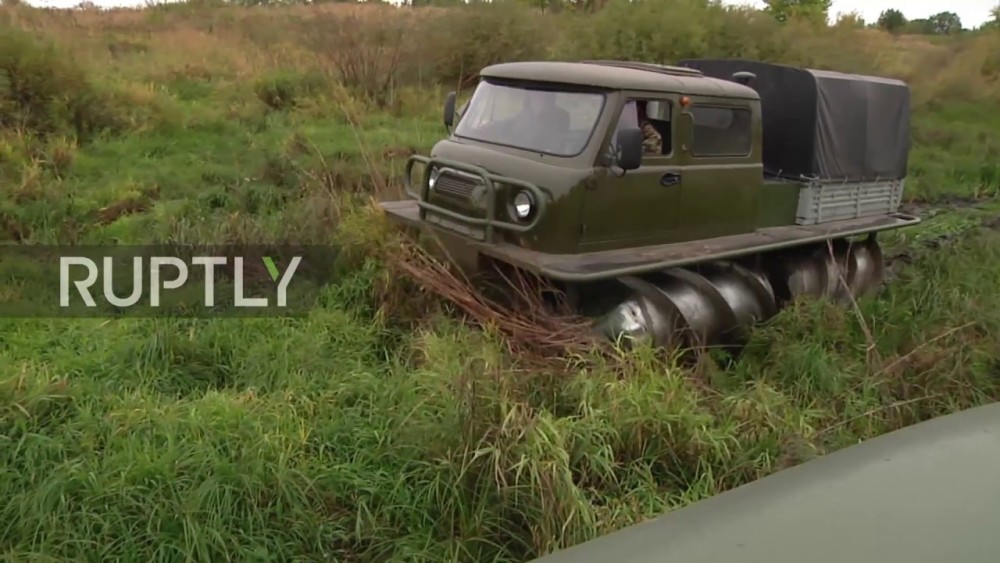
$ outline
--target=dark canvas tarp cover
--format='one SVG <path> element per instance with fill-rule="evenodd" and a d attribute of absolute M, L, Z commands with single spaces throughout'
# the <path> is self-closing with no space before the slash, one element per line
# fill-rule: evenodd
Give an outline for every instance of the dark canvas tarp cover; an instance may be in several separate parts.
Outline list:
<path fill-rule="evenodd" d="M 808 177 L 850 181 L 905 178 L 909 147 L 910 90 L 906 84 L 897 80 L 798 68 L 759 62 L 728 59 L 693 59 L 681 61 L 679 65 L 700 70 L 707 76 L 731 80 L 733 73 L 743 71 L 754 73 L 756 77 L 751 85 L 761 96 L 763 124 L 763 163 L 767 174 L 791 178 Z"/>

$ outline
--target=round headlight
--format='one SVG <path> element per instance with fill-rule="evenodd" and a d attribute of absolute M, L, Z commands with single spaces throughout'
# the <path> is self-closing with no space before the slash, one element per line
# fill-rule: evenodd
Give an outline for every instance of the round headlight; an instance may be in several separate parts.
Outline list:
<path fill-rule="evenodd" d="M 520 191 L 515 196 L 513 202 L 514 211 L 517 218 L 522 220 L 527 218 L 531 213 L 533 209 L 533 199 L 529 193 L 525 191 Z"/>

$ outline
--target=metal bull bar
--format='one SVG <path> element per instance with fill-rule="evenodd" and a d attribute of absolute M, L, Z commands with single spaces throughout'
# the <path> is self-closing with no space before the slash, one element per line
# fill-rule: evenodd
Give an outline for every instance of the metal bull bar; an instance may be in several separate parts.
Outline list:
<path fill-rule="evenodd" d="M 407 195 L 416 200 L 420 213 L 421 220 L 425 219 L 428 210 L 469 226 L 482 228 L 484 232 L 483 242 L 492 243 L 494 231 L 498 229 L 519 233 L 529 232 L 536 227 L 546 210 L 546 199 L 543 191 L 534 184 L 517 179 L 494 174 L 479 166 L 451 160 L 417 155 L 413 155 L 407 161 L 404 173 L 404 188 Z M 449 209 L 428 202 L 430 176 L 435 166 L 464 172 L 478 177 L 482 182 L 487 194 L 486 218 L 470 217 Z M 532 195 L 536 207 L 533 219 L 525 224 L 503 221 L 496 218 L 496 196 L 498 183 L 522 188 Z M 411 178 L 413 165 L 419 161 L 426 166 L 419 192 L 413 189 Z"/>

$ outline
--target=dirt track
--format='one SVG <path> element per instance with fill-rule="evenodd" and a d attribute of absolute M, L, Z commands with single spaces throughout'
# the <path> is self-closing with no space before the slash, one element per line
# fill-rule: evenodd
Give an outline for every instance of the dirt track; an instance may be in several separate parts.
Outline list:
<path fill-rule="evenodd" d="M 900 208 L 901 212 L 927 219 L 941 212 L 945 212 L 961 210 L 982 209 L 996 203 L 996 198 L 977 198 L 966 196 L 946 196 L 932 203 L 917 202 L 913 203 L 904 203 Z M 886 254 L 885 259 L 886 274 L 883 284 L 888 284 L 908 265 L 913 261 L 915 248 L 913 247 Z M 918 242 L 917 247 L 925 249 L 939 249 L 963 237 L 965 233 L 951 232 L 946 232 L 939 235 L 924 239 Z M 987 230 L 1000 230 L 1000 213 L 980 218 L 980 227 Z"/>

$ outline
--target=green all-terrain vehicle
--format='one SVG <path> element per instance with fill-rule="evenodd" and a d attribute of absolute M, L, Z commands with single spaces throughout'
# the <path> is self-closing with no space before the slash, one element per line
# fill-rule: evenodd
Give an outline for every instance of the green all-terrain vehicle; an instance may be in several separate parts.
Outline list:
<path fill-rule="evenodd" d="M 487 67 L 456 124 L 456 93 L 446 98 L 444 121 L 451 135 L 434 146 L 430 156 L 412 156 L 406 170 L 408 200 L 381 203 L 388 216 L 406 224 L 431 228 L 460 267 L 475 272 L 491 261 L 526 270 L 558 285 L 607 337 L 631 336 L 671 347 L 682 330 L 689 345 L 725 343 L 742 334 L 735 330 L 769 318 L 794 297 L 807 294 L 841 300 L 874 290 L 882 284 L 883 260 L 875 233 L 916 224 L 920 219 L 899 212 L 908 160 L 910 91 L 901 81 L 735 60 L 688 60 L 674 66 L 614 61 L 504 63 Z M 652 127 L 661 141 L 643 136 Z M 416 184 L 413 167 L 424 167 Z"/>
<path fill-rule="evenodd" d="M 1000 463 L 1000 404 L 992 404 L 926 421 L 832 453 L 639 524 L 537 559 L 537 563 L 806 563 L 992 563 L 1000 560 L 1000 483 L 996 469 Z"/>

